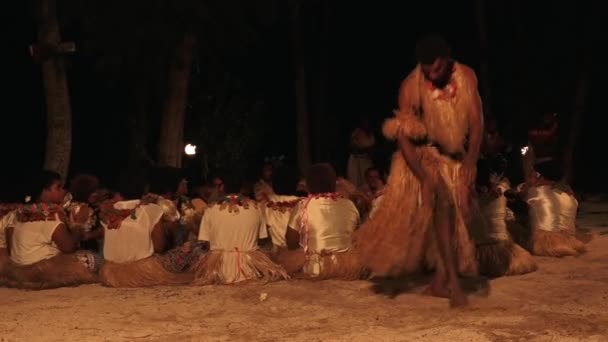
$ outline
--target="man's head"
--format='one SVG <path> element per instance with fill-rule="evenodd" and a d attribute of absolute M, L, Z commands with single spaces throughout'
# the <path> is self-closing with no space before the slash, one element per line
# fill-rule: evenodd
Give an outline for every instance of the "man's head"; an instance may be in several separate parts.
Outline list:
<path fill-rule="evenodd" d="M 365 175 L 366 182 L 370 189 L 374 191 L 378 190 L 382 187 L 384 183 L 381 175 L 378 169 L 374 168 L 375 167 L 371 167 L 366 170 Z"/>
<path fill-rule="evenodd" d="M 273 165 L 269 163 L 266 163 L 262 168 L 262 179 L 267 182 L 271 182 L 273 177 Z"/>
<path fill-rule="evenodd" d="M 73 178 L 70 182 L 69 190 L 71 194 L 74 201 L 86 203 L 93 203 L 96 192 L 100 186 L 100 181 L 96 176 L 88 174 L 79 174 Z"/>
<path fill-rule="evenodd" d="M 416 57 L 419 64 L 421 65 L 422 71 L 426 79 L 433 83 L 436 87 L 441 88 L 445 87 L 449 82 L 452 72 L 453 63 L 450 58 L 451 51 L 449 46 L 443 38 L 437 35 L 427 35 L 419 40 L 416 46 Z"/>
<path fill-rule="evenodd" d="M 309 194 L 336 192 L 336 183 L 337 177 L 335 171 L 331 165 L 327 163 L 319 163 L 311 166 L 308 171 L 306 178 L 306 182 Z"/>
<path fill-rule="evenodd" d="M 43 170 L 38 176 L 33 183 L 32 192 L 32 198 L 40 202 L 45 202 L 59 204 L 63 202 L 65 196 L 65 192 L 62 186 L 61 176 L 55 172 L 47 170 Z"/>
<path fill-rule="evenodd" d="M 218 176 L 217 176 L 213 178 L 211 183 L 214 187 L 216 192 L 219 193 L 224 193 L 225 188 L 223 180 Z"/>

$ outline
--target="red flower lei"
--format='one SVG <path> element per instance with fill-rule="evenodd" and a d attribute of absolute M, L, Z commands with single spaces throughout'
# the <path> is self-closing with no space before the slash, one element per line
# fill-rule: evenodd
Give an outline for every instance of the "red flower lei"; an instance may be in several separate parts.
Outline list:
<path fill-rule="evenodd" d="M 276 202 L 270 201 L 266 203 L 266 207 L 270 209 L 278 211 L 283 213 L 294 208 L 301 199 L 297 199 L 289 201 L 278 201 Z"/>
<path fill-rule="evenodd" d="M 227 208 L 229 212 L 233 212 L 238 213 L 239 211 L 238 206 L 248 209 L 251 203 L 257 209 L 257 203 L 248 197 L 241 194 L 230 194 L 227 195 L 216 203 L 220 206 L 219 210 L 223 210 Z"/>
<path fill-rule="evenodd" d="M 17 210 L 16 217 L 17 221 L 22 222 L 47 221 L 59 220 L 65 223 L 69 222 L 68 221 L 67 216 L 63 209 L 61 205 L 50 203 L 36 203 L 24 205 Z"/>

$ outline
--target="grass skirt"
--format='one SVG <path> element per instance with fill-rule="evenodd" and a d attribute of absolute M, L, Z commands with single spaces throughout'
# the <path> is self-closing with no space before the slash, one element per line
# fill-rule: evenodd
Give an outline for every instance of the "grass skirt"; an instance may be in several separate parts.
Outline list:
<path fill-rule="evenodd" d="M 251 272 L 246 278 L 250 281 L 257 281 L 266 283 L 290 278 L 285 269 L 274 262 L 262 251 L 256 250 L 257 251 L 242 252 L 245 265 L 240 270 L 246 269 Z M 222 251 L 210 251 L 201 257 L 194 269 L 194 279 L 192 284 L 197 286 L 216 284 L 225 284 L 232 283 L 224 277 L 223 268 L 223 257 L 226 252 Z M 243 281 L 238 284 L 247 282 Z"/>
<path fill-rule="evenodd" d="M 533 232 L 532 239 L 532 254 L 540 256 L 558 257 L 571 256 L 577 256 L 585 252 L 585 248 L 584 243 L 580 241 L 571 233 L 563 231 L 546 231 L 537 229 Z"/>
<path fill-rule="evenodd" d="M 357 250 L 352 249 L 346 252 L 334 253 L 325 253 L 313 255 L 306 255 L 302 249 L 291 250 L 282 249 L 276 254 L 275 261 L 280 265 L 293 277 L 319 280 L 330 279 L 353 280 L 366 279 L 369 274 L 366 269 L 362 264 Z M 302 270 L 310 267 L 312 262 L 318 263 L 319 269 L 318 275 L 309 275 Z"/>
<path fill-rule="evenodd" d="M 179 273 L 171 272 L 164 267 L 162 256 L 158 255 L 153 255 L 147 258 L 127 263 L 117 263 L 109 261 L 105 261 L 100 271 L 100 280 L 103 285 L 118 288 L 129 288 L 159 286 L 186 285 L 192 281 L 193 277 L 193 270 L 189 270 Z"/>
<path fill-rule="evenodd" d="M 478 245 L 476 251 L 476 255 L 479 266 L 479 273 L 486 276 L 495 277 L 525 274 L 536 271 L 537 266 L 531 254 L 520 246 L 510 240 L 497 241 L 497 242 Z"/>
<path fill-rule="evenodd" d="M 427 173 L 433 178 L 437 191 L 429 203 L 420 203 L 420 183 L 411 171 L 400 152 L 394 153 L 390 172 L 385 189 L 382 205 L 378 208 L 373 217 L 366 221 L 356 233 L 354 247 L 359 254 L 362 264 L 372 272 L 374 276 L 397 276 L 417 272 L 425 267 L 434 268 L 439 257 L 435 244 L 435 232 L 433 222 L 436 201 L 448 201 L 453 209 L 457 209 L 455 204 L 452 190 L 454 186 L 448 187 L 450 180 L 443 175 L 441 169 L 450 167 L 449 162 L 439 155 L 435 149 L 430 147 L 417 148 L 417 152 Z M 470 238 L 468 230 L 460 218 L 453 236 L 454 246 L 457 256 L 459 272 L 473 274 L 477 272 L 477 265 L 475 259 L 474 245 Z M 461 215 L 457 212 L 457 219 Z"/>
<path fill-rule="evenodd" d="M 88 252 L 84 252 L 80 251 L 72 254 L 61 254 L 49 259 L 44 260 L 31 265 L 20 266 L 9 260 L 5 265 L 3 283 L 4 286 L 26 289 L 38 290 L 74 286 L 82 284 L 98 283 L 98 277 L 96 271 L 98 256 Z"/>

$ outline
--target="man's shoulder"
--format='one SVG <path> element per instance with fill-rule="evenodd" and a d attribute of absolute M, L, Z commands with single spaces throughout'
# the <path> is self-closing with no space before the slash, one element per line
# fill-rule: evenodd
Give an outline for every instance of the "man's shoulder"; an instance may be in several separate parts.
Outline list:
<path fill-rule="evenodd" d="M 458 69 L 459 69 L 465 79 L 469 80 L 473 80 L 475 83 L 477 80 L 476 74 L 473 68 L 472 68 L 467 65 L 457 62 L 456 63 Z"/>

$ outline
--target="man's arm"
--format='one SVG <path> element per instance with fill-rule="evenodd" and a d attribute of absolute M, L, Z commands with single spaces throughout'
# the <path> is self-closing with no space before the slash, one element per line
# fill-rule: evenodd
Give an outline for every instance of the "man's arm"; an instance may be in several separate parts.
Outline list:
<path fill-rule="evenodd" d="M 402 83 L 399 92 L 398 103 L 399 107 L 399 111 L 406 115 L 414 115 L 418 105 L 417 97 L 419 96 L 417 93 L 415 72 L 414 70 Z M 399 132 L 397 136 L 398 145 L 405 160 L 411 170 L 421 183 L 425 177 L 424 170 L 418 156 L 415 151 L 415 147 L 408 137 L 406 136 L 403 127 Z"/>
<path fill-rule="evenodd" d="M 80 231 L 76 230 L 70 231 L 65 224 L 61 223 L 55 229 L 53 233 L 51 238 L 59 250 L 63 253 L 71 253 L 75 252 L 78 248 L 81 240 L 82 235 Z"/>
<path fill-rule="evenodd" d="M 166 236 L 166 229 L 161 218 L 154 227 L 151 233 L 151 237 L 154 248 L 154 253 L 161 253 L 165 251 L 167 245 Z"/>
<path fill-rule="evenodd" d="M 289 251 L 290 250 L 294 250 L 300 248 L 299 242 L 300 240 L 300 235 L 297 231 L 290 227 L 287 228 L 285 239 L 286 237 L 286 243 Z"/>

